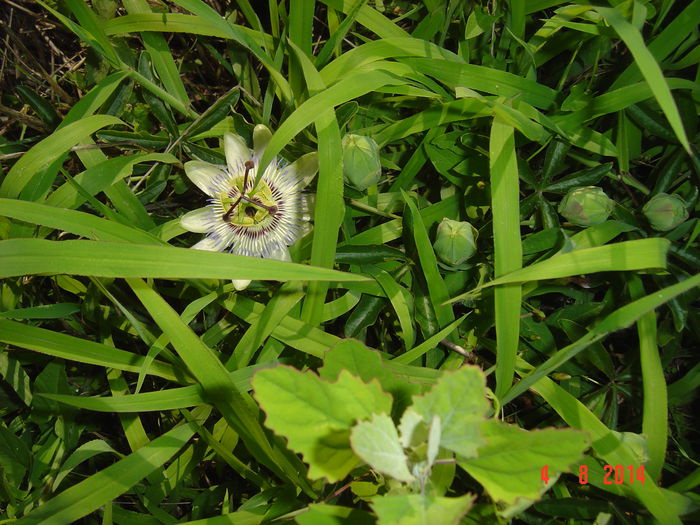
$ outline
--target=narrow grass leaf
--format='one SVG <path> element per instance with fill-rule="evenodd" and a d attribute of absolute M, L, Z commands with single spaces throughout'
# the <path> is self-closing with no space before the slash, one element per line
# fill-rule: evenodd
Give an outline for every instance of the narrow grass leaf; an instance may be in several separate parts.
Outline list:
<path fill-rule="evenodd" d="M 445 327 L 454 320 L 454 313 L 451 307 L 445 305 L 448 295 L 447 288 L 438 269 L 436 256 L 428 235 L 426 227 L 416 205 L 408 194 L 402 189 L 402 194 L 406 204 L 405 219 L 409 219 L 411 227 L 411 233 L 418 257 L 418 262 L 421 268 L 430 296 L 430 300 L 435 312 L 440 327 Z"/>
<path fill-rule="evenodd" d="M 34 146 L 17 161 L 8 172 L 0 186 L 0 197 L 17 198 L 35 174 L 45 168 L 81 141 L 96 131 L 110 125 L 123 124 L 121 120 L 115 117 L 107 115 L 92 115 L 68 125 L 58 130 Z"/>
<path fill-rule="evenodd" d="M 344 213 L 343 190 L 343 153 L 339 126 L 333 106 L 329 106 L 316 115 L 315 124 L 318 137 L 318 157 L 319 169 L 314 216 L 313 240 L 310 263 L 315 266 L 333 268 L 338 237 Z M 328 284 L 317 282 L 310 284 L 302 308 L 302 319 L 312 325 L 320 324 Z M 323 93 L 326 86 L 308 56 L 300 48 L 289 42 L 301 66 L 310 94 Z M 314 12 L 304 10 L 298 15 L 306 18 Z"/>
<path fill-rule="evenodd" d="M 108 277 L 148 277 L 174 279 L 182 278 L 207 279 L 296 280 L 309 280 L 322 279 L 330 281 L 342 280 L 367 281 L 367 277 L 327 269 L 317 268 L 279 261 L 166 246 L 152 246 L 111 242 L 82 241 L 52 241 L 36 239 L 11 239 L 0 241 L 0 278 L 41 273 L 59 273 Z"/>
<path fill-rule="evenodd" d="M 300 283 L 292 282 L 283 284 L 275 295 L 269 301 L 258 319 L 250 325 L 238 342 L 226 364 L 227 370 L 237 370 L 248 365 L 254 354 L 280 323 L 283 318 L 288 315 L 291 310 L 304 296 L 304 292 Z"/>
<path fill-rule="evenodd" d="M 639 299 L 614 311 L 608 315 L 577 341 L 558 351 L 532 372 L 511 388 L 506 395 L 502 397 L 501 402 L 506 403 L 514 399 L 525 391 L 541 378 L 552 372 L 584 350 L 593 343 L 599 341 L 612 332 L 626 328 L 666 302 L 683 293 L 695 287 L 700 286 L 700 273 L 686 280 Z M 648 379 L 653 382 L 659 378 Z"/>
<path fill-rule="evenodd" d="M 5 319 L 0 319 L 0 341 L 12 345 L 55 357 L 98 366 L 139 373 L 144 370 L 149 374 L 159 376 L 171 381 L 184 381 L 184 373 L 177 373 L 170 364 L 154 360 L 146 367 L 145 360 L 142 356 L 99 343 Z"/>
<path fill-rule="evenodd" d="M 208 403 L 206 394 L 200 384 L 186 386 L 156 391 L 109 397 L 89 397 L 59 394 L 42 393 L 37 395 L 75 407 L 98 412 L 114 412 L 119 413 L 165 411 L 191 407 Z M 268 362 L 247 367 L 230 373 L 230 377 L 239 391 L 246 391 L 251 389 L 250 382 L 253 375 L 256 371 L 273 366 L 278 362 Z"/>
<path fill-rule="evenodd" d="M 140 33 L 146 49 L 150 55 L 156 70 L 164 86 L 168 92 L 179 100 L 185 106 L 189 105 L 189 97 L 180 76 L 177 66 L 166 41 L 163 35 L 150 31 Z M 124 0 L 124 6 L 129 13 L 150 13 L 151 9 L 146 0 Z"/>
<path fill-rule="evenodd" d="M 105 160 L 76 175 L 73 179 L 88 195 L 94 196 L 106 190 L 119 181 L 131 175 L 135 166 L 140 163 L 149 162 L 175 163 L 178 159 L 171 154 L 154 153 L 152 154 L 143 154 L 125 155 Z M 45 203 L 56 208 L 68 208 L 75 209 L 85 202 L 85 196 L 69 180 L 50 193 L 46 199 Z"/>
<path fill-rule="evenodd" d="M 110 241 L 160 245 L 162 242 L 154 236 L 146 232 L 86 213 L 72 210 L 67 210 L 33 202 L 0 198 L 0 215 L 3 216 L 68 232 L 91 239 Z"/>
<path fill-rule="evenodd" d="M 413 345 L 415 341 L 415 333 L 413 323 L 413 301 L 409 291 L 396 282 L 392 276 L 380 268 L 369 266 L 364 266 L 361 270 L 375 278 L 386 294 L 390 301 L 399 321 L 402 333 L 402 337 L 406 350 L 410 349 Z"/>
<path fill-rule="evenodd" d="M 522 264 L 522 246 L 520 237 L 519 190 L 519 180 L 513 127 L 496 118 L 492 122 L 489 149 L 489 155 L 493 225 L 495 272 L 497 278 L 519 269 Z M 496 364 L 496 395 L 501 398 L 512 384 L 519 339 L 520 315 L 522 292 L 520 284 L 512 283 L 497 287 L 494 293 L 495 321 L 497 343 Z"/>
<path fill-rule="evenodd" d="M 583 249 L 554 256 L 548 259 L 497 278 L 472 291 L 453 298 L 450 302 L 461 300 L 477 290 L 488 287 L 506 284 L 558 278 L 605 271 L 621 271 L 640 270 L 666 267 L 666 255 L 671 243 L 665 238 L 648 238 Z"/>
<path fill-rule="evenodd" d="M 689 155 L 693 155 L 678 109 L 661 70 L 654 57 L 646 46 L 640 33 L 633 25 L 624 18 L 617 8 L 594 7 L 610 24 L 627 46 L 632 54 L 638 67 L 648 84 L 678 139 Z"/>
<path fill-rule="evenodd" d="M 106 468 L 55 496 L 15 522 L 19 525 L 26 525 L 42 523 L 55 525 L 72 523 L 98 509 L 126 492 L 138 482 L 159 468 L 181 450 L 194 433 L 192 425 L 186 424 L 177 427 L 155 439 L 147 445 L 116 463 Z"/>
<path fill-rule="evenodd" d="M 665 461 L 668 436 L 668 415 L 667 387 L 657 341 L 657 323 L 655 311 L 648 311 L 637 318 L 637 331 L 639 342 L 640 361 L 643 391 L 643 403 L 642 432 L 647 438 L 649 461 L 646 465 L 651 476 L 658 481 Z M 633 275 L 628 282 L 631 298 L 640 299 L 645 293 L 643 284 L 639 276 Z"/>
<path fill-rule="evenodd" d="M 381 38 L 402 37 L 407 37 L 408 33 L 378 11 L 363 1 L 364 4 L 360 8 L 357 14 L 357 22 Z M 358 0 L 321 0 L 321 2 L 332 8 L 342 12 L 347 15 L 356 7 Z"/>
<path fill-rule="evenodd" d="M 225 367 L 210 348 L 204 344 L 201 340 L 157 292 L 140 279 L 126 279 L 129 285 L 161 329 L 167 334 L 174 348 L 202 387 L 209 401 L 217 407 L 226 420 L 246 444 L 247 448 L 262 462 L 284 479 L 289 479 L 308 489 L 308 485 L 299 476 L 293 465 L 278 451 L 273 450 L 257 419 L 257 410 L 252 401 L 241 393 L 231 379 Z"/>

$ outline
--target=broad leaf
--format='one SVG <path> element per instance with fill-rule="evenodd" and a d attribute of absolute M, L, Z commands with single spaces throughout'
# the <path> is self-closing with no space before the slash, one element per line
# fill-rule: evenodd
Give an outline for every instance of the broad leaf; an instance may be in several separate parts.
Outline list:
<path fill-rule="evenodd" d="M 585 433 L 568 429 L 547 429 L 528 432 L 516 426 L 490 420 L 481 426 L 482 436 L 486 444 L 478 449 L 478 457 L 460 461 L 459 465 L 484 486 L 494 500 L 513 504 L 517 498 L 538 499 L 551 484 L 544 486 L 540 473 L 543 467 L 547 465 L 549 477 L 555 479 L 558 473 L 569 471 L 569 466 L 580 460 L 585 449 L 590 445 L 590 440 Z"/>
<path fill-rule="evenodd" d="M 417 494 L 397 496 L 386 496 L 374 498 L 371 505 L 378 517 L 378 525 L 450 525 L 459 523 L 460 518 L 465 515 L 471 506 L 474 497 L 468 495 L 457 498 L 436 497 Z"/>
<path fill-rule="evenodd" d="M 414 479 L 408 468 L 406 455 L 403 451 L 395 425 L 389 416 L 376 414 L 371 420 L 358 423 L 351 431 L 350 442 L 355 453 L 375 470 L 398 480 L 408 482 Z"/>
<path fill-rule="evenodd" d="M 350 429 L 357 421 L 369 418 L 373 414 L 390 413 L 392 400 L 390 395 L 382 391 L 378 382 L 367 383 L 345 371 L 340 373 L 336 383 L 327 382 L 311 372 L 303 373 L 290 367 L 282 366 L 259 371 L 253 378 L 255 397 L 266 414 L 266 425 L 277 433 L 287 438 L 290 449 L 302 454 L 310 466 L 309 477 L 314 480 L 325 476 L 331 482 L 342 480 L 360 461 L 350 447 Z"/>
<path fill-rule="evenodd" d="M 335 380 L 340 372 L 345 369 L 367 382 L 375 378 L 379 381 L 384 391 L 393 395 L 395 401 L 393 410 L 400 412 L 410 404 L 411 396 L 419 393 L 420 389 L 418 384 L 411 382 L 389 370 L 386 363 L 377 351 L 369 348 L 359 341 L 351 339 L 339 341 L 324 357 L 324 364 L 319 370 L 320 377 L 327 380 Z"/>
<path fill-rule="evenodd" d="M 485 379 L 481 370 L 476 367 L 467 366 L 455 372 L 446 372 L 428 394 L 414 398 L 413 410 L 422 416 L 424 421 L 430 424 L 436 415 L 440 418 L 442 429 L 440 445 L 465 457 L 472 457 L 476 455 L 476 449 L 484 443 L 480 437 L 479 425 L 483 420 L 489 407 L 486 397 Z"/>

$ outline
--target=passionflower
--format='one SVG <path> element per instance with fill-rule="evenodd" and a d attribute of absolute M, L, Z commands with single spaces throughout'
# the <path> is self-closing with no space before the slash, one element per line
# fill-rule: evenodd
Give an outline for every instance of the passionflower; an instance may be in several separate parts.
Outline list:
<path fill-rule="evenodd" d="M 256 188 L 253 188 L 260 159 L 271 137 L 271 131 L 264 125 L 257 125 L 253 132 L 253 150 L 249 149 L 244 139 L 238 135 L 226 133 L 223 138 L 226 161 L 225 167 L 195 160 L 184 164 L 185 172 L 189 179 L 210 198 L 208 205 L 185 214 L 180 221 L 183 228 L 196 233 L 205 233 L 206 237 L 194 245 L 193 249 L 213 251 L 229 251 L 233 254 L 286 261 L 292 261 L 288 249 L 303 234 L 305 221 L 309 221 L 308 208 L 301 192 L 316 174 L 318 167 L 316 153 L 309 153 L 290 164 L 276 158 L 269 164 Z M 234 287 L 240 291 L 249 285 L 250 280 L 233 280 Z"/>

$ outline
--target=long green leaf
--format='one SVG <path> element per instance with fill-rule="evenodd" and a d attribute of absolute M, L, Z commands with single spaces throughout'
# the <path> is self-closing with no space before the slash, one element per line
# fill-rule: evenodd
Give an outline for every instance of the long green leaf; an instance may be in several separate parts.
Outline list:
<path fill-rule="evenodd" d="M 185 106 L 189 105 L 189 99 L 177 67 L 164 36 L 155 32 L 149 31 L 141 32 L 141 36 L 152 60 L 155 68 L 160 78 L 168 92 L 179 100 Z M 124 0 L 124 6 L 129 13 L 150 13 L 151 9 L 146 0 Z"/>
<path fill-rule="evenodd" d="M 666 255 L 671 243 L 665 238 L 649 238 L 578 250 L 554 256 L 548 259 L 497 278 L 471 291 L 451 299 L 450 302 L 461 300 L 479 289 L 499 285 L 547 279 L 552 279 L 605 271 L 624 271 L 666 267 Z"/>
<path fill-rule="evenodd" d="M 86 213 L 72 210 L 67 210 L 33 202 L 0 198 L 0 215 L 34 224 L 46 226 L 96 240 L 138 243 L 143 244 L 162 244 L 158 238 L 146 232 Z"/>
<path fill-rule="evenodd" d="M 22 518 L 14 522 L 19 525 L 45 524 L 56 525 L 72 523 L 98 509 L 126 492 L 138 482 L 160 468 L 180 450 L 194 434 L 193 424 L 186 424 L 176 427 L 152 441 L 147 445 L 123 459 L 71 487 L 38 507 Z"/>
<path fill-rule="evenodd" d="M 81 141 L 96 131 L 109 125 L 124 124 L 118 118 L 107 115 L 93 115 L 72 123 L 59 129 L 33 147 L 16 162 L 7 174 L 0 186 L 0 197 L 17 198 L 35 174 L 51 164 Z"/>
<path fill-rule="evenodd" d="M 99 343 L 10 320 L 0 319 L 0 342 L 31 350 L 55 357 L 98 366 L 132 372 L 152 374 L 173 381 L 183 381 L 184 374 L 176 372 L 170 364 L 161 361 L 153 360 L 148 364 L 142 356 Z"/>
<path fill-rule="evenodd" d="M 642 432 L 647 438 L 649 461 L 647 465 L 649 473 L 654 479 L 659 480 L 665 459 L 668 437 L 668 402 L 667 387 L 657 341 L 657 322 L 655 312 L 650 310 L 637 318 L 637 332 L 639 340 L 640 360 L 643 391 L 643 409 Z M 634 300 L 641 298 L 644 294 L 644 287 L 639 277 L 633 274 L 629 282 L 630 294 Z"/>
<path fill-rule="evenodd" d="M 251 453 L 260 461 L 283 479 L 288 479 L 308 491 L 313 492 L 298 474 L 300 465 L 295 465 L 280 451 L 272 448 L 258 420 L 257 408 L 248 397 L 237 388 L 225 367 L 214 353 L 191 329 L 157 292 L 140 279 L 127 279 L 128 284 L 149 312 L 158 325 L 169 338 L 171 343 L 203 389 L 209 402 L 215 405 L 232 428 L 242 439 Z"/>
<path fill-rule="evenodd" d="M 314 217 L 315 224 L 310 262 L 315 266 L 333 268 L 336 246 L 344 212 L 343 191 L 343 155 L 340 132 L 334 108 L 331 106 L 317 115 L 315 122 L 318 138 L 318 154 L 319 170 Z M 302 307 L 302 320 L 314 325 L 320 324 L 325 299 L 328 287 L 327 283 L 316 282 L 310 284 Z M 300 64 L 310 93 L 323 92 L 326 86 L 307 55 L 293 43 L 290 43 Z M 308 11 L 304 10 L 299 15 L 309 15 Z"/>
<path fill-rule="evenodd" d="M 593 343 L 602 339 L 612 332 L 626 328 L 666 302 L 683 293 L 695 287 L 700 286 L 700 273 L 686 280 L 639 299 L 614 311 L 608 315 L 590 331 L 576 342 L 558 351 L 532 372 L 511 388 L 509 392 L 501 399 L 502 403 L 507 403 L 525 391 L 541 378 L 552 372 L 578 354 Z"/>
<path fill-rule="evenodd" d="M 513 127 L 496 118 L 492 122 L 489 147 L 491 192 L 493 223 L 495 278 L 517 271 L 522 265 L 522 246 L 520 237 L 519 188 L 519 180 Z M 513 381 L 519 340 L 522 293 L 521 286 L 515 282 L 496 287 L 494 294 L 495 323 L 497 343 L 496 364 L 496 395 L 501 398 L 510 387 Z"/>
<path fill-rule="evenodd" d="M 0 241 L 0 278 L 41 273 L 59 273 L 108 277 L 134 277 L 214 279 L 288 280 L 369 281 L 367 277 L 326 269 L 312 267 L 278 261 L 165 246 L 153 246 L 107 242 L 85 241 L 52 241 L 36 239 L 11 239 Z"/>
<path fill-rule="evenodd" d="M 677 137 L 689 155 L 693 155 L 678 109 L 669 89 L 668 85 L 658 64 L 646 46 L 640 33 L 631 23 L 626 20 L 616 8 L 594 7 L 599 13 L 603 15 L 627 46 L 632 54 L 636 63 L 647 82 Z"/>

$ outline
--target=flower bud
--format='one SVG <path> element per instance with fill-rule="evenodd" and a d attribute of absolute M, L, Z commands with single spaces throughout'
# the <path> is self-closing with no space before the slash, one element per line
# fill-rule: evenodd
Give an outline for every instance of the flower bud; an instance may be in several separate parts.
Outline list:
<path fill-rule="evenodd" d="M 354 187 L 360 190 L 364 190 L 370 186 L 377 183 L 381 175 L 381 169 L 379 152 L 379 148 L 375 140 L 369 137 L 352 134 L 346 134 L 342 141 L 343 153 L 343 172 L 345 180 Z"/>
<path fill-rule="evenodd" d="M 671 195 L 664 193 L 659 193 L 650 199 L 643 208 L 642 212 L 649 222 L 653 229 L 660 231 L 667 231 L 671 230 L 685 221 L 688 217 L 688 213 L 685 203 L 682 198 L 675 194 Z"/>
<path fill-rule="evenodd" d="M 592 186 L 571 189 L 560 202 L 558 209 L 559 213 L 569 221 L 574 224 L 585 227 L 601 224 L 607 220 L 614 206 L 614 202 L 605 193 L 601 188 Z"/>
<path fill-rule="evenodd" d="M 476 243 L 475 239 L 478 233 L 470 223 L 457 221 L 445 217 L 438 226 L 436 240 L 433 246 L 437 255 L 444 263 L 454 266 L 461 264 L 471 257 L 476 251 Z"/>

